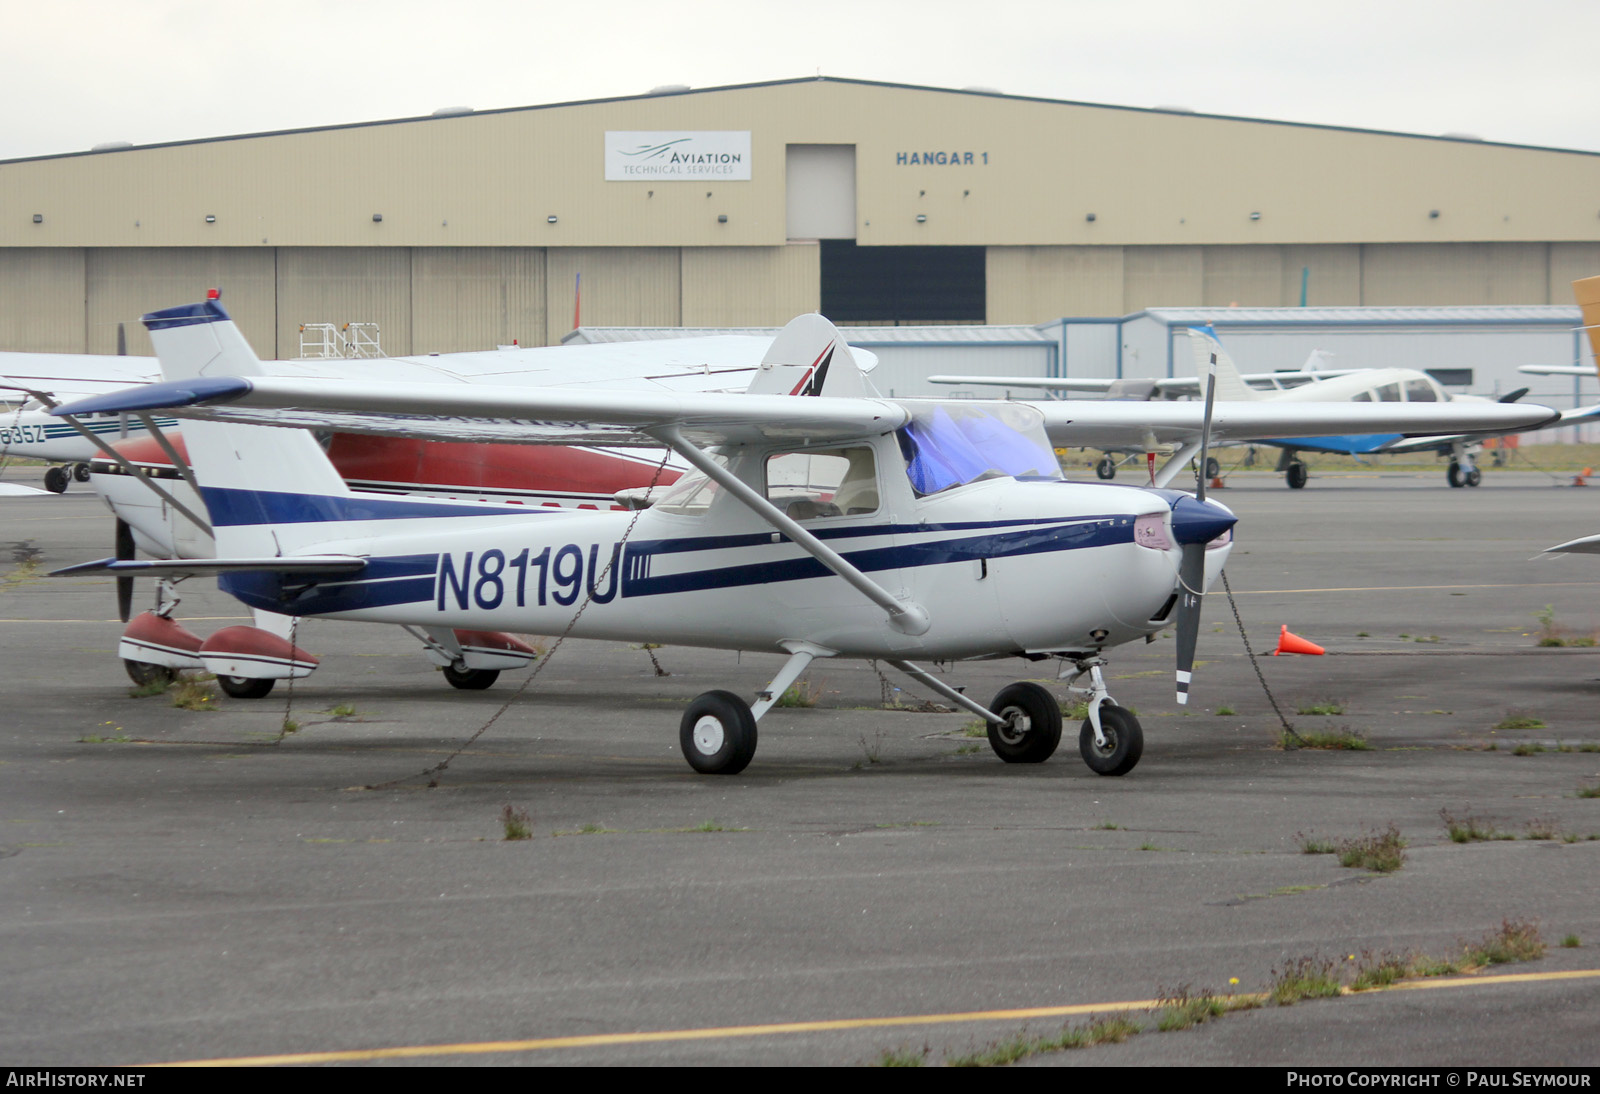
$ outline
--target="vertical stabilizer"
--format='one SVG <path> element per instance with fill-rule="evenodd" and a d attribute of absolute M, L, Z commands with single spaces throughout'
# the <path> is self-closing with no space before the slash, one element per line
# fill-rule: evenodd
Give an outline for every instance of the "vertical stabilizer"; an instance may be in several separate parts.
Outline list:
<path fill-rule="evenodd" d="M 1573 281 L 1572 286 L 1575 298 L 1582 312 L 1583 322 L 1597 371 L 1600 374 L 1600 276 Z"/>
<path fill-rule="evenodd" d="M 869 396 L 863 374 L 846 342 L 836 327 L 822 315 L 812 313 L 796 317 L 781 330 L 763 359 L 747 391 L 754 394 L 821 395 L 844 397 Z"/>
<path fill-rule="evenodd" d="M 184 422 L 183 435 L 203 498 L 211 514 L 219 557 L 256 557 L 283 554 L 300 545 L 274 535 L 273 524 L 287 523 L 301 533 L 315 531 L 293 514 L 319 498 L 346 498 L 350 493 L 311 433 L 307 430 L 230 424 L 196 420 Z M 264 374 L 258 358 L 218 300 L 211 298 L 201 303 L 165 309 L 143 317 L 167 380 L 181 380 L 202 377 L 250 377 Z"/>
<path fill-rule="evenodd" d="M 1246 384 L 1233 361 L 1218 339 L 1214 329 L 1208 326 L 1188 329 L 1195 361 L 1196 373 L 1202 382 L 1201 394 L 1204 395 L 1206 378 L 1212 371 L 1212 359 L 1214 354 L 1216 379 L 1215 398 L 1219 401 L 1258 401 L 1266 396 Z"/>

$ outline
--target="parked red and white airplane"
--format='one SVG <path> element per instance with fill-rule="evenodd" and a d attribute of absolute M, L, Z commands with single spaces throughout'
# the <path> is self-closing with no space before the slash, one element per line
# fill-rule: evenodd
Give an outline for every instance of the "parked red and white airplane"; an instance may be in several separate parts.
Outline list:
<path fill-rule="evenodd" d="M 838 656 L 880 659 L 989 723 L 991 747 L 1007 762 L 1041 762 L 1054 752 L 1062 730 L 1058 700 L 1036 683 L 1011 684 L 986 707 L 918 667 L 917 659 L 1057 658 L 1090 701 L 1079 749 L 1092 770 L 1117 776 L 1133 768 L 1144 746 L 1139 722 L 1110 699 L 1101 672 L 1104 651 L 1178 623 L 1178 699 L 1188 694 L 1201 596 L 1229 553 L 1234 515 L 1223 506 L 1174 491 L 1064 482 L 1050 444 L 1112 442 L 1134 430 L 1185 446 L 1285 432 L 1332 433 L 1353 427 L 1430 432 L 1537 424 L 1554 412 L 1522 406 L 1217 404 L 1063 404 L 1038 409 L 1015 403 L 872 398 L 838 332 L 820 316 L 800 316 L 774 344 L 807 347 L 772 362 L 750 394 L 637 392 L 299 381 L 267 376 L 220 304 L 213 300 L 145 317 L 168 381 L 64 408 L 63 413 L 137 412 L 170 407 L 185 418 L 190 453 L 221 556 L 208 562 L 104 560 L 61 572 L 218 572 L 225 591 L 268 611 L 452 630 L 556 634 L 787 653 L 787 662 L 751 705 L 726 690 L 700 695 L 679 722 L 680 745 L 693 768 L 710 774 L 742 771 L 755 752 L 757 721 L 814 659 Z M 377 499 L 350 491 L 308 432 L 232 424 L 244 422 L 462 440 L 667 446 L 695 469 L 641 512 L 590 512 L 400 497 Z M 816 398 L 787 398 L 788 375 L 811 370 Z M 277 655 L 292 663 L 298 652 L 280 642 Z"/>

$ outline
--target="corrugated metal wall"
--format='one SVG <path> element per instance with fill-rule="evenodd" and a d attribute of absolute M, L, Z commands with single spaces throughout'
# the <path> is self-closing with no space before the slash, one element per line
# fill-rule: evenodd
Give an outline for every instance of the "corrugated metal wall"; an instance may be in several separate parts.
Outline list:
<path fill-rule="evenodd" d="M 770 248 L 684 248 L 681 253 L 681 282 L 682 290 L 681 325 L 691 327 L 781 326 L 797 315 L 818 309 L 820 286 L 820 248 L 812 243 Z M 586 321 L 609 325 L 605 318 L 586 314 Z"/>
<path fill-rule="evenodd" d="M 233 248 L 93 248 L 85 253 L 87 353 L 115 353 L 117 325 L 124 324 L 128 354 L 149 355 L 154 351 L 139 316 L 158 308 L 202 299 L 210 287 L 223 289 L 225 304 L 258 354 L 270 360 L 275 354 L 276 253 L 271 249 Z"/>
<path fill-rule="evenodd" d="M 411 253 L 412 352 L 422 353 L 485 349 L 514 342 L 527 346 L 543 345 L 547 325 L 546 298 L 546 260 L 543 248 L 415 248 Z"/>
<path fill-rule="evenodd" d="M 85 314 L 85 257 L 82 249 L 26 248 L 0 248 L 0 348 L 22 351 L 86 353 Z"/>
<path fill-rule="evenodd" d="M 299 355 L 300 324 L 366 322 L 379 323 L 383 349 L 389 356 L 412 353 L 411 248 L 280 248 L 277 261 L 277 347 L 280 358 Z"/>

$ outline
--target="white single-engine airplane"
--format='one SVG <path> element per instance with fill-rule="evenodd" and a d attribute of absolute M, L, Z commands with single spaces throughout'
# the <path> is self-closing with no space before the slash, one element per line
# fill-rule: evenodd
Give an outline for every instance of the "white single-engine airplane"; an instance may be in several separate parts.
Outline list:
<path fill-rule="evenodd" d="M 1496 401 L 1477 396 L 1449 394 L 1428 374 L 1410 369 L 1307 370 L 1293 373 L 1241 375 L 1210 326 L 1188 329 L 1199 376 L 1209 360 L 1215 362 L 1218 399 L 1289 404 L 1328 402 L 1428 404 L 1514 403 L 1528 391 L 1525 387 Z M 1307 467 L 1297 454 L 1302 451 L 1355 455 L 1431 452 L 1450 457 L 1445 478 L 1451 487 L 1477 487 L 1482 479 L 1476 461 L 1483 437 L 1524 430 L 1477 430 L 1449 435 L 1413 436 L 1401 431 L 1377 432 L 1365 429 L 1338 436 L 1282 436 L 1259 439 L 1255 442 L 1281 448 L 1277 469 L 1291 489 L 1302 489 L 1310 479 Z M 1112 396 L 1141 382 L 1095 379 L 953 376 L 931 376 L 931 383 L 1038 388 L 1051 390 L 1104 392 Z M 1146 396 L 1196 394 L 1202 382 L 1194 377 L 1142 381 Z M 1536 428 L 1552 428 L 1600 416 L 1600 405 L 1573 409 Z M 1251 386 L 1251 381 L 1279 383 L 1291 378 L 1303 382 L 1292 387 L 1263 391 Z M 1102 479 L 1114 476 L 1116 463 L 1108 457 L 1096 468 Z"/>
<path fill-rule="evenodd" d="M 1090 705 L 1078 739 L 1085 762 L 1102 775 L 1126 774 L 1142 754 L 1143 732 L 1133 715 L 1110 700 L 1101 671 L 1105 650 L 1177 624 L 1177 699 L 1187 699 L 1203 592 L 1227 560 L 1235 517 L 1224 506 L 1172 490 L 1065 482 L 1050 442 L 1110 443 L 1134 430 L 1180 446 L 1171 473 L 1209 442 L 1281 433 L 1335 433 L 1354 427 L 1425 432 L 1530 426 L 1555 414 L 1546 408 L 1490 405 L 1216 404 L 1057 404 L 1042 410 L 1019 404 L 871 398 L 839 332 L 820 315 L 798 317 L 778 340 L 801 350 L 783 362 L 777 342 L 753 387 L 760 393 L 827 381 L 829 394 L 798 399 L 776 394 L 654 393 L 310 381 L 268 377 L 221 305 L 214 299 L 145 316 L 168 380 L 60 409 L 62 414 L 170 409 L 188 419 L 184 432 L 220 557 L 199 563 L 107 559 L 58 572 L 219 572 L 221 586 L 247 604 L 273 612 L 449 629 L 525 632 L 784 653 L 788 660 L 751 705 L 728 691 L 706 692 L 691 703 L 679 726 L 682 752 L 698 772 L 737 773 L 755 754 L 758 720 L 817 657 L 877 658 L 989 723 L 990 746 L 1007 762 L 1041 762 L 1055 751 L 1062 729 L 1058 700 L 1037 683 L 1010 684 L 986 707 L 919 667 L 918 660 L 1059 659 Z M 462 440 L 667 446 L 694 468 L 647 508 L 630 513 L 528 508 L 353 494 L 308 431 L 232 424 L 273 424 Z"/>

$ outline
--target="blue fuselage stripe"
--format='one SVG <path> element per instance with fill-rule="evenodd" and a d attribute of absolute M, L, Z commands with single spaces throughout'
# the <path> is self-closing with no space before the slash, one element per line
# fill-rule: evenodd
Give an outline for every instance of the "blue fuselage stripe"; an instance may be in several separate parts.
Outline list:
<path fill-rule="evenodd" d="M 342 521 L 362 521 L 424 517 L 492 516 L 500 515 L 525 516 L 541 514 L 541 507 L 480 505 L 466 505 L 387 497 L 318 495 L 228 488 L 202 487 L 201 492 L 212 518 L 213 525 L 221 527 Z"/>

